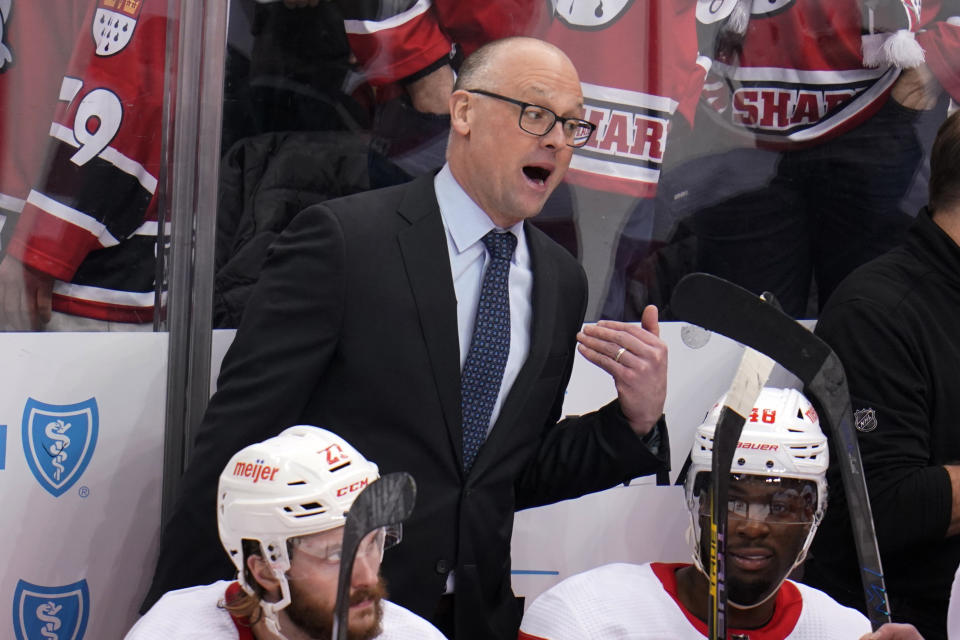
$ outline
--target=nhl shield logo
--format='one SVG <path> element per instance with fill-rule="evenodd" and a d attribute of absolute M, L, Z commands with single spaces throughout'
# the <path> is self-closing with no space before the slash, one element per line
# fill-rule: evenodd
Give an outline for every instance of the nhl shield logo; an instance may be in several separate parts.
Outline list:
<path fill-rule="evenodd" d="M 112 56 L 123 50 L 129 43 L 133 35 L 140 12 L 143 0 L 99 0 L 98 5 L 91 28 L 93 37 L 96 44 L 96 56 Z"/>
<path fill-rule="evenodd" d="M 854 419 L 857 430 L 866 433 L 870 432 L 876 429 L 878 425 L 874 408 L 864 408 L 857 410 L 854 414 Z"/>
<path fill-rule="evenodd" d="M 90 604 L 89 590 L 85 580 L 61 587 L 47 587 L 35 585 L 20 579 L 15 590 L 13 608 L 13 623 L 17 640 L 83 640 L 89 616 Z"/>
<path fill-rule="evenodd" d="M 71 405 L 49 405 L 28 397 L 22 419 L 22 441 L 29 468 L 42 486 L 55 497 L 62 495 L 79 479 L 92 457 L 96 445 L 98 433 L 98 411 L 95 398 Z"/>

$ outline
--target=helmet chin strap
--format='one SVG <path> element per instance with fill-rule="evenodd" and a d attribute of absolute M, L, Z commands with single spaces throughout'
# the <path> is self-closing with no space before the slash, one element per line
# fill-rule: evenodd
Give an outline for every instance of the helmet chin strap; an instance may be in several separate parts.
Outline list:
<path fill-rule="evenodd" d="M 291 600 L 288 582 L 283 572 L 274 567 L 274 572 L 280 583 L 281 591 L 281 599 L 276 602 L 269 602 L 261 599 L 260 605 L 263 615 L 263 620 L 266 627 L 270 632 L 280 640 L 290 640 L 281 632 L 278 616 L 278 612 L 290 604 Z"/>
<path fill-rule="evenodd" d="M 279 584 L 281 593 L 279 601 L 273 602 L 260 598 L 260 606 L 263 615 L 262 619 L 268 631 L 280 640 L 289 640 L 281 630 L 278 613 L 291 603 L 291 597 L 288 579 L 285 573 L 291 568 L 285 540 L 274 541 L 272 545 L 264 541 L 260 541 L 261 552 L 264 559 L 269 558 L 269 565 L 274 577 Z M 254 592 L 246 583 L 243 572 L 239 572 L 238 577 L 238 582 L 249 594 Z M 271 545 L 277 550 L 275 555 L 271 556 L 270 549 Z"/>
<path fill-rule="evenodd" d="M 272 603 L 261 603 L 264 623 L 269 632 L 274 636 L 280 640 L 289 640 L 281 631 L 276 608 L 272 606 Z"/>

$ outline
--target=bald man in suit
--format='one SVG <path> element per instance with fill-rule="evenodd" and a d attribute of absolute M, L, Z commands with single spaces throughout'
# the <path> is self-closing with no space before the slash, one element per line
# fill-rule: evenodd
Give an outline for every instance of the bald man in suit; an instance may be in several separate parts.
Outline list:
<path fill-rule="evenodd" d="M 584 122 L 580 82 L 571 61 L 557 48 L 532 38 L 513 38 L 487 44 L 466 61 L 450 98 L 451 130 L 446 166 L 435 176 L 314 206 L 300 213 L 273 247 L 234 341 L 224 361 L 218 388 L 200 428 L 173 518 L 165 528 L 159 565 L 149 600 L 168 589 L 225 577 L 214 517 L 216 474 L 233 451 L 297 423 L 317 424 L 339 433 L 381 466 L 381 473 L 402 470 L 414 474 L 418 487 L 417 506 L 404 528 L 404 543 L 386 555 L 382 569 L 393 600 L 433 621 L 451 638 L 515 640 L 522 612 L 510 584 L 510 544 L 514 511 L 582 495 L 669 467 L 669 444 L 662 414 L 666 388 L 667 350 L 659 335 L 656 308 L 648 308 L 640 325 L 606 322 L 582 327 L 587 297 L 585 274 L 567 252 L 528 223 L 563 177 L 575 145 L 593 126 Z M 482 238 L 490 232 L 514 234 L 516 247 L 509 264 L 509 351 L 482 445 L 465 460 L 461 385 L 489 256 Z M 619 398 L 591 414 L 558 421 L 576 350 L 613 375 Z"/>

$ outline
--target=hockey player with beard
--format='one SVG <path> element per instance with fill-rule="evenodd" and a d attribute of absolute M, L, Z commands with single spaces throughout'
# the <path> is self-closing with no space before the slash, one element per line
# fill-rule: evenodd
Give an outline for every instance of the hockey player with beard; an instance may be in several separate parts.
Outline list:
<path fill-rule="evenodd" d="M 236 580 L 172 591 L 163 596 L 128 633 L 125 640 L 327 640 L 331 638 L 346 513 L 361 490 L 379 477 L 378 468 L 338 435 L 313 426 L 301 425 L 289 428 L 271 439 L 245 447 L 233 456 L 220 476 L 217 511 L 220 540 L 237 569 Z M 348 640 L 443 640 L 443 635 L 422 618 L 385 599 L 387 591 L 378 570 L 385 547 L 399 541 L 399 526 L 373 530 L 358 546 L 351 582 L 348 624 Z"/>
<path fill-rule="evenodd" d="M 726 573 L 728 596 L 728 637 L 737 640 L 852 640 L 858 638 L 916 640 L 921 636 L 910 625 L 885 625 L 872 634 L 868 620 L 859 612 L 839 605 L 825 593 L 786 578 L 802 562 L 826 507 L 827 442 L 811 404 L 798 390 L 764 388 L 746 423 L 739 441 L 730 483 Z M 708 635 L 709 593 L 708 581 L 710 474 L 713 436 L 723 403 L 720 399 L 697 430 L 684 490 L 692 523 L 694 563 L 611 564 L 570 577 L 539 596 L 524 615 L 518 640 L 657 640 L 670 639 L 699 640 Z"/>

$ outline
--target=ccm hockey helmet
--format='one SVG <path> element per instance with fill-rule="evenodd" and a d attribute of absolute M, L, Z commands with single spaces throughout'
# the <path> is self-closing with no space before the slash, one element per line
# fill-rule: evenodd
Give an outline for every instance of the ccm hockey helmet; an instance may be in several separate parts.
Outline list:
<path fill-rule="evenodd" d="M 829 461 L 827 440 L 820 428 L 818 417 L 811 403 L 796 389 L 763 388 L 745 423 L 734 456 L 731 471 L 730 513 L 751 520 L 759 520 L 776 525 L 798 525 L 807 527 L 806 535 L 793 563 L 757 601 L 737 603 L 731 592 L 730 603 L 736 606 L 754 606 L 774 594 L 792 569 L 802 563 L 826 508 L 827 496 L 826 473 Z M 697 429 L 691 453 L 691 463 L 685 483 L 685 494 L 691 517 L 694 536 L 693 562 L 707 575 L 706 559 L 701 557 L 701 520 L 709 511 L 709 493 L 714 433 L 726 396 L 720 398 Z M 740 483 L 763 483 L 769 492 L 766 504 L 748 504 L 735 495 L 734 486 Z"/>
<path fill-rule="evenodd" d="M 290 604 L 290 593 L 286 573 L 290 568 L 287 540 L 293 538 L 322 532 L 344 525 L 347 512 L 360 491 L 379 477 L 377 466 L 363 457 L 358 451 L 337 434 L 314 426 L 300 425 L 291 427 L 274 437 L 247 447 L 235 454 L 220 475 L 217 510 L 220 539 L 237 570 L 237 581 L 251 595 L 255 590 L 246 582 L 242 540 L 247 539 L 259 542 L 262 556 L 272 567 L 281 587 L 281 599 L 274 603 L 261 601 L 267 623 L 276 622 L 276 612 Z"/>

